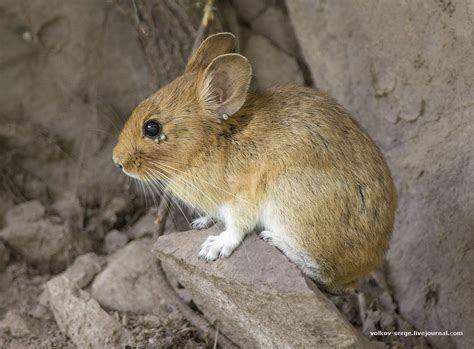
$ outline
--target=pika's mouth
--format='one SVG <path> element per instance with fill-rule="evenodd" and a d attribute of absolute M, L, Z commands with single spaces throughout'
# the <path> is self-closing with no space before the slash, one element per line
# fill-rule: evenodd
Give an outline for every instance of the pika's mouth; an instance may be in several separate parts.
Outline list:
<path fill-rule="evenodd" d="M 128 172 L 122 167 L 122 169 L 123 173 L 130 177 L 134 178 L 135 179 L 142 180 L 142 178 L 136 174 L 135 174 Z"/>
<path fill-rule="evenodd" d="M 142 180 L 142 178 L 136 174 L 132 173 L 127 171 L 120 161 L 114 156 L 113 157 L 113 161 L 117 168 L 121 169 L 123 173 L 130 177 L 134 178 L 135 179 Z"/>

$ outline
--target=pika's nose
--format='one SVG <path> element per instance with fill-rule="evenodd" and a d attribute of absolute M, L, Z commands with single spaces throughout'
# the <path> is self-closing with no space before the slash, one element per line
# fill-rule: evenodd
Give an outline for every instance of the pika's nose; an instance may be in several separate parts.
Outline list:
<path fill-rule="evenodd" d="M 119 167 L 117 168 L 122 169 L 123 167 L 121 163 L 119 162 L 115 156 L 113 156 L 113 161 L 116 167 Z"/>

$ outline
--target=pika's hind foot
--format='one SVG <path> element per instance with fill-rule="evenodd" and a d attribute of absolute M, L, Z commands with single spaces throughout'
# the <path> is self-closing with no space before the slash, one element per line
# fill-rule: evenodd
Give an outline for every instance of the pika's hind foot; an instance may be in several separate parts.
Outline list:
<path fill-rule="evenodd" d="M 193 229 L 200 230 L 205 229 L 211 227 L 215 223 L 210 216 L 203 216 L 192 221 L 190 225 L 191 228 Z"/>
<path fill-rule="evenodd" d="M 199 257 L 204 259 L 207 261 L 213 261 L 219 258 L 225 258 L 231 255 L 234 250 L 240 245 L 241 241 L 240 235 L 232 233 L 229 229 L 216 236 L 214 235 L 209 236 L 202 245 L 199 253 Z"/>

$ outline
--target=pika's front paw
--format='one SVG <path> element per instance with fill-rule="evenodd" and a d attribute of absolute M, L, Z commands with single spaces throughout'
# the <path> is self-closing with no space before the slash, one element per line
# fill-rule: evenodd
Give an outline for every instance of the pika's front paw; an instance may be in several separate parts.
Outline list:
<path fill-rule="evenodd" d="M 193 221 L 192 221 L 190 225 L 192 229 L 200 230 L 208 228 L 214 224 L 214 223 L 211 217 L 207 216 L 203 216 L 203 217 L 198 218 Z"/>
<path fill-rule="evenodd" d="M 234 235 L 228 232 L 229 231 L 225 231 L 217 236 L 212 235 L 208 237 L 202 245 L 199 253 L 199 257 L 204 259 L 208 261 L 213 261 L 219 258 L 225 258 L 231 255 L 235 248 L 240 244 L 241 240 L 231 235 Z"/>
<path fill-rule="evenodd" d="M 272 242 L 274 240 L 275 236 L 276 235 L 272 232 L 267 230 L 265 230 L 261 232 L 259 236 L 260 238 L 267 242 Z"/>

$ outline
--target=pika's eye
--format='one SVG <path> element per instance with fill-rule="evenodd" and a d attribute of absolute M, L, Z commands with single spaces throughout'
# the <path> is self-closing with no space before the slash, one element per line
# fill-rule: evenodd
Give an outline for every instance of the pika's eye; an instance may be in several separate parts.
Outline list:
<path fill-rule="evenodd" d="M 161 127 L 160 123 L 154 120 L 150 120 L 146 122 L 144 126 L 144 132 L 145 136 L 152 138 L 156 137 L 160 133 L 161 129 Z"/>

